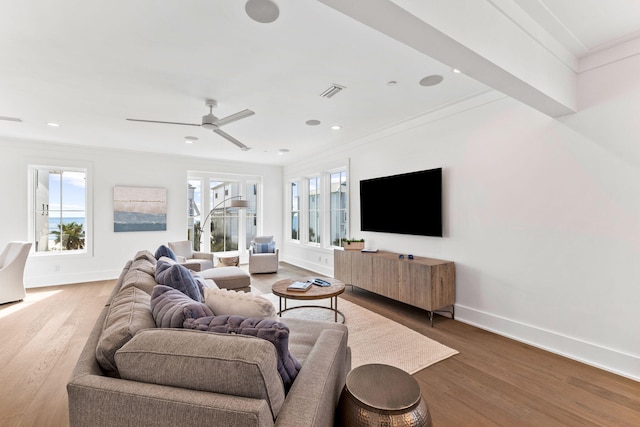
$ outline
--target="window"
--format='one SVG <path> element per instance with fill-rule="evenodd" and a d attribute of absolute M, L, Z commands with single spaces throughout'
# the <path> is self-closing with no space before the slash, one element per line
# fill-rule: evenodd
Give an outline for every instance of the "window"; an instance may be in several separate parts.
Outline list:
<path fill-rule="evenodd" d="M 342 241 L 346 238 L 347 232 L 347 215 L 346 192 L 347 188 L 346 171 L 340 171 L 330 174 L 330 210 L 329 214 L 330 222 L 330 240 L 332 245 L 337 246 L 342 246 Z"/>
<path fill-rule="evenodd" d="M 210 252 L 222 252 L 238 250 L 239 234 L 239 209 L 231 209 L 231 201 L 238 198 L 239 194 L 239 184 L 236 182 L 226 182 L 210 181 L 210 188 L 211 193 L 210 202 L 210 206 L 211 215 L 210 219 L 211 229 Z"/>
<path fill-rule="evenodd" d="M 299 200 L 300 202 L 299 191 L 299 182 L 292 182 L 290 187 L 291 207 L 290 215 L 291 223 L 291 232 L 290 236 L 292 240 L 299 240 L 299 225 L 300 207 Z"/>
<path fill-rule="evenodd" d="M 258 196 L 258 182 L 248 182 L 246 185 L 245 199 L 249 202 L 249 206 L 245 210 L 246 221 L 245 242 L 246 248 L 250 247 L 251 242 L 257 234 L 257 211 L 256 211 Z"/>
<path fill-rule="evenodd" d="M 193 242 L 193 247 L 194 251 L 200 251 L 201 237 L 201 225 L 203 218 L 201 214 L 201 180 L 188 180 L 187 189 L 188 187 L 188 224 L 187 239 Z"/>
<path fill-rule="evenodd" d="M 87 251 L 88 240 L 87 191 L 87 169 L 77 168 L 36 166 L 30 166 L 32 189 L 31 193 L 32 199 L 32 235 L 35 253 L 41 253 L 50 252 L 83 253 Z"/>
<path fill-rule="evenodd" d="M 314 246 L 329 249 L 334 246 L 341 246 L 343 240 L 347 238 L 349 233 L 348 188 L 348 170 L 345 166 L 320 172 L 317 176 L 306 178 L 291 178 L 287 185 L 289 209 L 288 218 L 289 236 L 291 240 L 309 244 Z"/>
<path fill-rule="evenodd" d="M 194 250 L 214 252 L 242 251 L 249 247 L 249 243 L 258 232 L 259 218 L 259 198 L 261 181 L 259 177 L 251 176 L 238 177 L 237 175 L 229 176 L 222 174 L 212 174 L 200 172 L 189 172 L 187 183 L 187 238 L 192 241 Z M 233 207 L 231 203 L 240 199 L 245 200 L 249 203 L 247 208 Z"/>
<path fill-rule="evenodd" d="M 321 218 L 320 205 L 320 177 L 308 178 L 308 198 L 309 232 L 308 241 L 311 243 L 321 243 L 321 239 L 320 234 L 321 230 L 320 223 Z"/>

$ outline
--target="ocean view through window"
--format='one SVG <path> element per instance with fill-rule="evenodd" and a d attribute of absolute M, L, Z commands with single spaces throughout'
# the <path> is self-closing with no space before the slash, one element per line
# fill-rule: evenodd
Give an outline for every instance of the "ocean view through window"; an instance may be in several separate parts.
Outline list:
<path fill-rule="evenodd" d="M 33 233 L 34 249 L 36 253 L 49 252 L 85 252 L 87 243 L 87 195 L 86 190 L 87 170 L 75 168 L 31 166 L 32 179 L 33 222 Z"/>

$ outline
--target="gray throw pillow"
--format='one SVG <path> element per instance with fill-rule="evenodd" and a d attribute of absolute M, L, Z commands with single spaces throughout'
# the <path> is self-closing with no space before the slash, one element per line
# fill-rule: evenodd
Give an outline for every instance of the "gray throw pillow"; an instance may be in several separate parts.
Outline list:
<path fill-rule="evenodd" d="M 182 292 L 194 300 L 199 302 L 203 301 L 203 297 L 199 287 L 194 279 L 190 270 L 179 264 L 170 264 L 159 260 L 156 265 L 155 274 L 155 278 L 158 284 L 169 286 Z"/>

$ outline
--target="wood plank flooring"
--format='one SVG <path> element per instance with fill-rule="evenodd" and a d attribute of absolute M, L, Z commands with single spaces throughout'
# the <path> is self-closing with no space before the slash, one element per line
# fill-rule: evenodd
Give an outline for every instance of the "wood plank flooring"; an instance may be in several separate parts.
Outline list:
<path fill-rule="evenodd" d="M 553 354 L 441 316 L 435 316 L 434 329 L 428 325 L 426 312 L 355 288 L 348 287 L 342 297 L 398 322 L 459 351 L 457 355 L 429 367 L 415 374 L 436 426 L 640 426 L 640 383 Z M 46 426 L 63 427 L 68 425 L 66 384 L 88 335 L 115 282 L 115 280 L 44 288 L 30 289 L 24 302 L 0 305 L 0 426 Z M 309 271 L 283 263 L 277 274 L 252 275 L 252 285 L 262 292 L 270 292 L 271 283 L 284 278 L 315 275 Z"/>

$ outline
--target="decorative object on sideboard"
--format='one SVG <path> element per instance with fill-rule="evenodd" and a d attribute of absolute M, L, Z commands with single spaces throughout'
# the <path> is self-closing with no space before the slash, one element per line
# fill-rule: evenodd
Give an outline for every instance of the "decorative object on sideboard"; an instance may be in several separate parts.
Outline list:
<path fill-rule="evenodd" d="M 355 239 L 351 238 L 353 239 L 347 239 L 343 240 L 342 247 L 346 250 L 360 250 L 364 249 L 364 239 Z"/>

